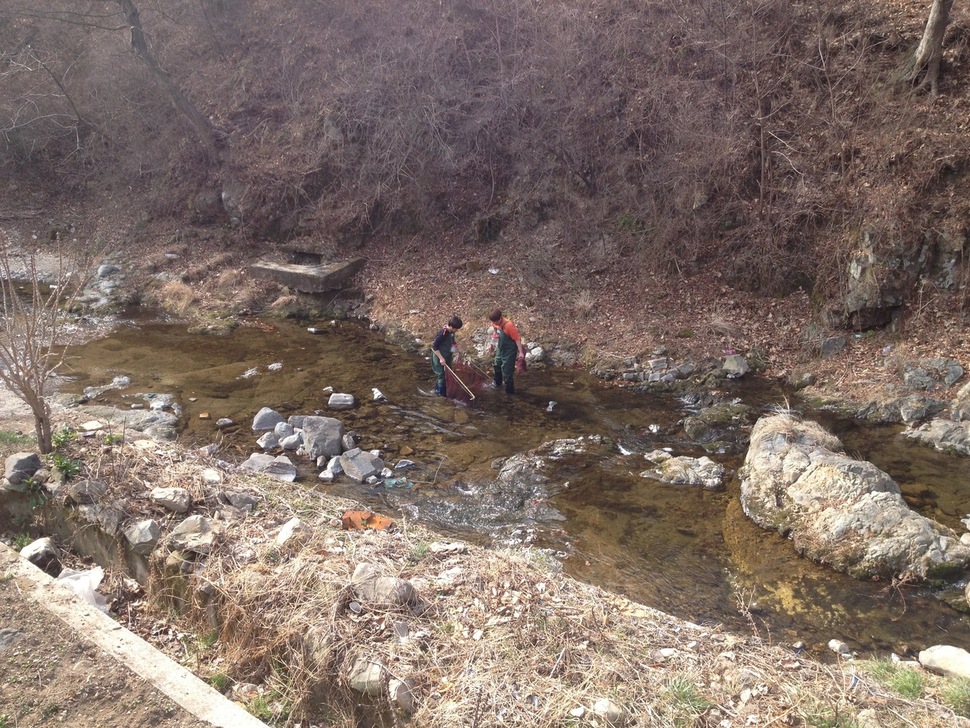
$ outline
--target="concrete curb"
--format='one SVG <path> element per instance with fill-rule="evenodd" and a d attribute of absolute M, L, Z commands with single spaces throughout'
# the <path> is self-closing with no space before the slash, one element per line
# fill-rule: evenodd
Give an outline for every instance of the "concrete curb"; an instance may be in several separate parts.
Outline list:
<path fill-rule="evenodd" d="M 4 575 L 14 579 L 24 595 L 38 606 L 47 610 L 71 628 L 82 640 L 95 645 L 198 719 L 220 728 L 268 728 L 265 724 L 198 678 L 191 672 L 119 624 L 109 616 L 87 603 L 8 547 L 0 543 L 0 566 Z"/>

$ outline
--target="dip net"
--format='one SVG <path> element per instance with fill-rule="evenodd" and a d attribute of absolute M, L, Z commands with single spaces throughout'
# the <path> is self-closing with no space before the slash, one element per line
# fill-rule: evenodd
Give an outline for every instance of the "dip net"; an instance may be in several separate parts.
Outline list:
<path fill-rule="evenodd" d="M 455 353 L 451 369 L 445 370 L 446 393 L 448 398 L 469 405 L 483 390 L 487 382 L 491 381 L 491 377 L 481 369 L 465 359 L 460 353 Z"/>

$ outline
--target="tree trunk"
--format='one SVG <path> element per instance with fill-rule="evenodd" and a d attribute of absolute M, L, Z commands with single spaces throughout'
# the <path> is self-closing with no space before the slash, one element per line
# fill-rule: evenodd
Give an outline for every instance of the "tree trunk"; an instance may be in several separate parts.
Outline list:
<path fill-rule="evenodd" d="M 34 419 L 35 433 L 37 440 L 38 448 L 41 454 L 45 455 L 53 452 L 53 443 L 52 439 L 53 433 L 51 418 L 50 408 L 47 402 L 43 396 L 37 397 L 30 397 L 27 402 L 32 412 Z"/>
<path fill-rule="evenodd" d="M 912 63 L 912 68 L 907 79 L 914 83 L 918 81 L 917 90 L 922 90 L 929 84 L 931 91 L 931 95 L 935 97 L 938 92 L 938 86 L 943 50 L 943 41 L 950 19 L 950 11 L 954 0 L 933 0 L 926 26 L 920 43 L 915 53 Z"/>
<path fill-rule="evenodd" d="M 213 160 L 221 162 L 223 146 L 220 136 L 204 116 L 182 92 L 167 72 L 162 68 L 149 49 L 140 20 L 139 11 L 132 0 L 116 0 L 124 13 L 130 32 L 130 43 L 136 55 L 145 65 L 162 86 L 179 113 L 189 122 L 199 140 Z"/>

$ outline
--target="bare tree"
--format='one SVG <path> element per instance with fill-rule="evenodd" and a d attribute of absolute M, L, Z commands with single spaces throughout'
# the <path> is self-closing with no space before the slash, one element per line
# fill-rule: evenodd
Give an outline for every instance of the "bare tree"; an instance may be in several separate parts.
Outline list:
<path fill-rule="evenodd" d="M 14 26 L 29 28 L 32 33 L 37 34 L 36 25 L 51 26 L 59 24 L 64 26 L 116 33 L 126 30 L 132 52 L 148 71 L 175 108 L 180 117 L 186 121 L 211 160 L 221 164 L 225 143 L 221 134 L 185 93 L 159 59 L 153 48 L 150 34 L 143 26 L 139 8 L 134 0 L 85 0 L 81 2 L 62 0 L 48 0 L 44 2 L 21 2 L 0 7 L 0 19 L 4 19 Z M 49 65 L 41 65 L 67 101 L 79 124 L 90 121 L 83 118 L 61 80 Z M 24 47 L 30 50 L 30 42 L 24 42 Z M 36 61 L 41 64 L 39 56 Z"/>
<path fill-rule="evenodd" d="M 22 254 L 15 250 L 5 233 L 0 230 L 0 294 L 3 306 L 3 330 L 0 336 L 0 380 L 29 407 L 33 416 L 38 446 L 43 455 L 53 451 L 51 411 L 47 397 L 50 383 L 58 366 L 62 363 L 64 352 L 56 348 L 64 332 L 70 306 L 83 286 L 85 276 L 69 271 L 64 255 L 57 255 L 56 284 L 44 284 L 36 255 L 32 253 Z M 84 271 L 87 267 L 78 265 L 73 271 Z"/>
<path fill-rule="evenodd" d="M 938 86 L 941 70 L 944 37 L 950 20 L 950 12 L 954 0 L 933 0 L 926 26 L 920 43 L 911 62 L 907 80 L 917 84 L 917 90 L 923 90 L 929 85 L 932 97 L 938 94 Z"/>
<path fill-rule="evenodd" d="M 185 95 L 169 74 L 160 64 L 150 49 L 141 23 L 139 11 L 132 0 L 116 0 L 122 10 L 129 28 L 131 47 L 135 54 L 149 70 L 154 78 L 161 86 L 178 111 L 189 123 L 210 157 L 215 161 L 220 161 L 224 144 L 216 130 L 192 102 Z"/>

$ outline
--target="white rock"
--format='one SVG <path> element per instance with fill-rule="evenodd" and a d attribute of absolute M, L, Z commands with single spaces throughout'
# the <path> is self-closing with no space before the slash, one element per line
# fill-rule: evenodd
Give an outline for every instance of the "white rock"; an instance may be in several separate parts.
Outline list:
<path fill-rule="evenodd" d="M 970 654 L 965 649 L 947 645 L 935 645 L 919 652 L 919 661 L 926 669 L 949 676 L 966 679 L 970 679 Z"/>
<path fill-rule="evenodd" d="M 626 712 L 623 708 L 607 698 L 601 698 L 596 701 L 592 707 L 591 710 L 596 716 L 604 720 L 608 726 L 621 726 L 625 724 L 627 719 Z"/>
<path fill-rule="evenodd" d="M 413 686 L 409 680 L 390 679 L 388 683 L 388 694 L 390 701 L 406 713 L 411 714 L 415 712 L 416 706 L 416 701 Z"/>
<path fill-rule="evenodd" d="M 299 547 L 304 544 L 311 538 L 313 533 L 312 529 L 295 516 L 284 524 L 276 538 L 276 542 L 277 546 Z"/>
<path fill-rule="evenodd" d="M 830 650 L 842 656 L 847 656 L 851 654 L 849 647 L 842 641 L 835 639 L 831 639 L 827 645 Z"/>
<path fill-rule="evenodd" d="M 206 468 L 201 473 L 203 481 L 208 484 L 213 485 L 221 483 L 223 480 L 223 476 L 221 472 L 212 468 Z"/>

